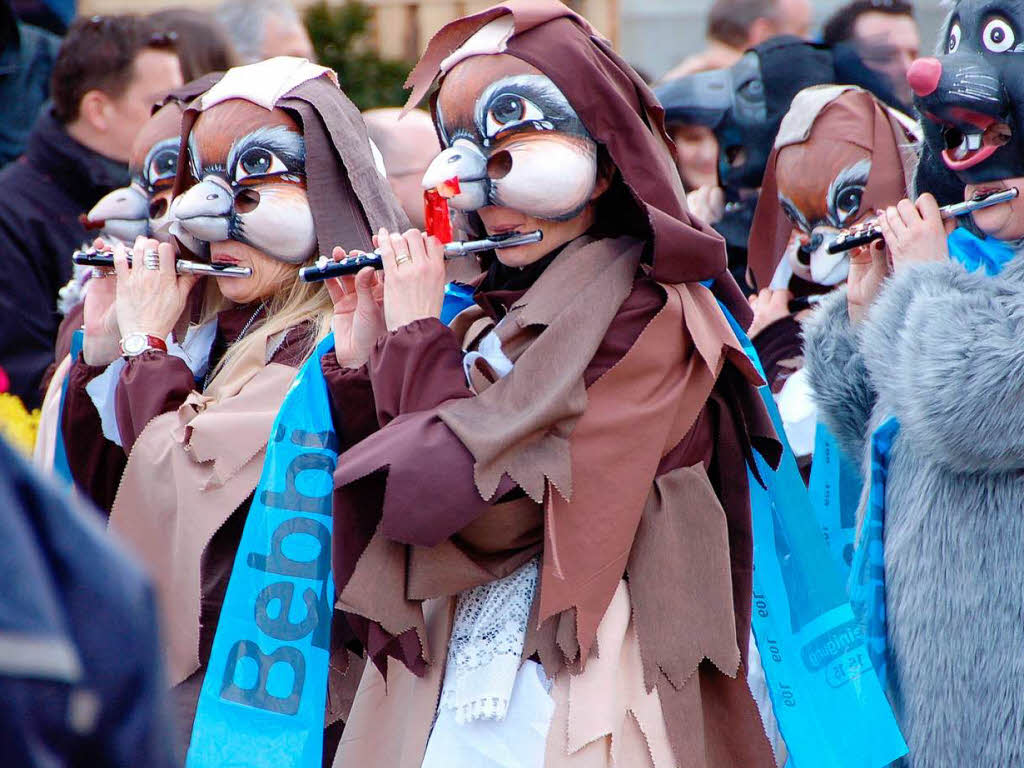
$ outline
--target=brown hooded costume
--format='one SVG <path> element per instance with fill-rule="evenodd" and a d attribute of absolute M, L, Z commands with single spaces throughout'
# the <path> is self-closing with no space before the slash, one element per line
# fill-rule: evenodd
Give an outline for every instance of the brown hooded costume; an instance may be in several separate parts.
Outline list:
<path fill-rule="evenodd" d="M 808 88 L 798 94 L 783 121 L 767 164 L 762 189 L 749 238 L 748 263 L 751 283 L 757 288 L 789 289 L 796 297 L 823 295 L 845 280 L 848 254 L 828 256 L 827 245 L 843 231 L 874 216 L 874 211 L 893 205 L 906 196 L 916 160 L 918 139 L 909 119 L 886 106 L 868 92 L 856 87 L 827 85 Z M 773 390 L 778 394 L 790 374 L 802 367 L 800 325 L 792 314 L 762 329 L 753 340 Z"/>
<path fill-rule="evenodd" d="M 689 219 L 657 102 L 641 80 L 580 17 L 553 0 L 508 3 L 455 22 L 437 33 L 410 79 L 412 105 L 427 93 L 444 59 L 491 21 L 511 13 L 515 27 L 502 52 L 525 61 L 552 79 L 619 171 L 598 206 L 593 230 L 510 280 L 494 267 L 477 286 L 476 303 L 446 327 L 433 318 L 414 322 L 381 337 L 362 370 L 341 370 L 329 356 L 323 362 L 333 401 L 345 411 L 337 432 L 346 446 L 335 477 L 335 573 L 340 603 L 371 657 L 334 765 L 421 766 L 438 702 L 457 594 L 507 576 L 538 554 L 543 565 L 522 657 L 538 659 L 553 682 L 554 713 L 547 739 L 545 765 L 770 766 L 774 760 L 744 678 L 750 616 L 752 552 L 746 467 L 753 445 L 774 458 L 778 443 L 754 388 L 759 380 L 704 280 L 744 319 L 744 302 L 727 271 L 722 240 Z M 479 358 L 464 374 L 462 357 L 493 332 L 514 367 L 501 379 Z"/>
<path fill-rule="evenodd" d="M 230 375 L 218 375 L 204 390 L 181 359 L 153 350 L 129 359 L 117 383 L 115 408 L 118 428 L 128 459 L 119 480 L 110 518 L 111 527 L 132 545 L 151 571 L 161 596 L 169 673 L 174 689 L 179 728 L 186 746 L 222 603 L 252 494 L 258 482 L 272 423 L 299 367 L 311 352 L 321 318 L 314 318 L 269 338 L 266 347 L 238 360 Z M 384 177 L 377 171 L 359 112 L 327 74 L 304 78 L 306 63 L 294 67 L 289 78 L 277 80 L 264 69 L 257 78 L 224 77 L 218 103 L 243 101 L 251 115 L 255 103 L 269 115 L 272 107 L 282 109 L 301 128 L 305 151 L 305 182 L 320 253 L 330 254 L 332 246 L 369 247 L 371 227 L 401 227 L 407 222 Z M 344 690 L 349 655 L 342 646 L 344 634 L 335 632 L 326 714 L 325 751 L 332 755 L 352 693 Z M 254 304 L 220 311 L 208 364 L 212 368 L 255 316 Z M 74 365 L 65 418 L 74 421 L 76 411 L 96 411 L 83 386 L 101 371 L 79 361 Z M 201 97 L 185 111 L 175 195 L 183 193 L 187 177 L 189 134 L 206 105 Z M 87 436 L 83 434 L 75 457 L 82 457 Z M 88 462 L 79 458 L 76 477 Z M 90 435 L 94 446 L 101 437 L 96 431 Z M 348 676 L 354 689 L 358 671 Z"/>

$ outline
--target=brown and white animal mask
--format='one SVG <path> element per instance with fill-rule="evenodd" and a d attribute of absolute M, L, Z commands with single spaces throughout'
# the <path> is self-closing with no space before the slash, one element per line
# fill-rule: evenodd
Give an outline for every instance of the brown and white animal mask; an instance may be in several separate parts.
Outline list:
<path fill-rule="evenodd" d="M 104 235 L 130 243 L 140 236 L 152 237 L 162 241 L 169 240 L 169 205 L 176 174 L 179 152 L 182 106 L 176 101 L 171 101 L 157 111 L 143 127 L 135 141 L 129 161 L 130 185 L 113 191 L 102 198 L 88 213 L 87 218 L 91 224 L 102 228 Z"/>
<path fill-rule="evenodd" d="M 289 114 L 280 108 L 268 109 L 241 98 L 231 98 L 199 113 L 188 139 L 188 168 L 192 185 L 172 202 L 171 215 L 183 232 L 205 243 L 233 240 L 247 244 L 275 259 L 292 264 L 304 263 L 316 253 L 317 242 L 313 217 L 306 191 L 306 148 L 301 128 Z"/>
<path fill-rule="evenodd" d="M 422 182 L 425 189 L 433 188 L 457 176 L 461 192 L 450 200 L 451 207 L 461 211 L 473 211 L 488 205 L 508 207 L 537 218 L 562 221 L 576 217 L 591 199 L 597 181 L 597 145 L 563 93 L 544 73 L 523 61 L 507 54 L 483 55 L 471 53 L 461 59 L 458 51 L 452 56 L 435 104 L 435 118 L 444 148 L 427 169 Z M 474 51 L 473 37 L 459 50 Z"/>

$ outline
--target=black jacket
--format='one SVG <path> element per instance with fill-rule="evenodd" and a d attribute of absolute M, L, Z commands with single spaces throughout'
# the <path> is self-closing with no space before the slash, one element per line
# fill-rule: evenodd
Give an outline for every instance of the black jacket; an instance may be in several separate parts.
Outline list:
<path fill-rule="evenodd" d="M 50 79 L 60 44 L 60 38 L 37 27 L 18 22 L 8 0 L 0 0 L 0 168 L 22 154 L 31 127 L 49 95 Z"/>
<path fill-rule="evenodd" d="M 0 170 L 0 366 L 6 370 L 11 382 L 11 391 L 31 407 L 39 406 L 42 397 L 39 386 L 42 376 L 53 359 L 56 334 L 60 319 L 56 307 L 58 291 L 72 275 L 71 253 L 89 238 L 78 218 L 107 193 L 128 183 L 127 167 L 91 151 L 71 138 L 48 108 L 40 116 L 31 133 L 25 155 Z"/>
<path fill-rule="evenodd" d="M 5 578 L 0 603 L 0 764 L 27 768 L 145 766 L 149 768 L 169 768 L 176 764 L 172 746 L 153 590 L 140 569 L 117 550 L 91 507 L 44 482 L 0 439 L 0 567 Z"/>

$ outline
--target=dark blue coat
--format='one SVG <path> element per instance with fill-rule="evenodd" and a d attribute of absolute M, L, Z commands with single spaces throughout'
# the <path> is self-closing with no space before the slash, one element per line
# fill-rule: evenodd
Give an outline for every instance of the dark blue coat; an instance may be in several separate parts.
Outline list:
<path fill-rule="evenodd" d="M 128 183 L 127 166 L 101 156 L 73 140 L 48 108 L 41 114 L 30 135 L 26 154 L 0 171 L 0 365 L 10 377 L 11 391 L 32 408 L 41 403 L 40 381 L 54 357 L 54 347 L 60 319 L 56 306 L 59 289 L 67 283 L 72 273 L 71 254 L 90 237 L 78 219 L 105 194 Z"/>
<path fill-rule="evenodd" d="M 139 766 L 165 768 L 175 765 L 165 701 L 166 687 L 160 656 L 154 594 L 141 569 L 117 550 L 93 510 L 42 480 L 0 439 L 0 571 L 5 581 L 0 593 L 0 764 L 25 768 Z"/>
<path fill-rule="evenodd" d="M 49 95 L 50 79 L 61 41 L 57 36 L 40 28 L 18 22 L 7 0 L 0 0 L 0 168 L 22 154 L 30 129 Z"/>

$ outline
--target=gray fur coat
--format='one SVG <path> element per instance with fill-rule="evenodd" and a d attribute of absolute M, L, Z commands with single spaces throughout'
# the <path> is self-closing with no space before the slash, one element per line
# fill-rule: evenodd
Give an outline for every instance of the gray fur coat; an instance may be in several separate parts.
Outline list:
<path fill-rule="evenodd" d="M 902 424 L 892 450 L 886 502 L 885 542 L 888 637 L 892 683 L 889 694 L 911 753 L 905 764 L 916 768 L 1024 766 L 1024 255 L 1018 254 L 998 277 L 967 273 L 957 262 L 920 265 L 888 280 L 865 320 L 854 329 L 848 321 L 845 291 L 826 300 L 806 329 L 806 366 L 823 418 L 846 452 L 870 468 L 869 434 L 888 415 L 896 415 Z"/>

